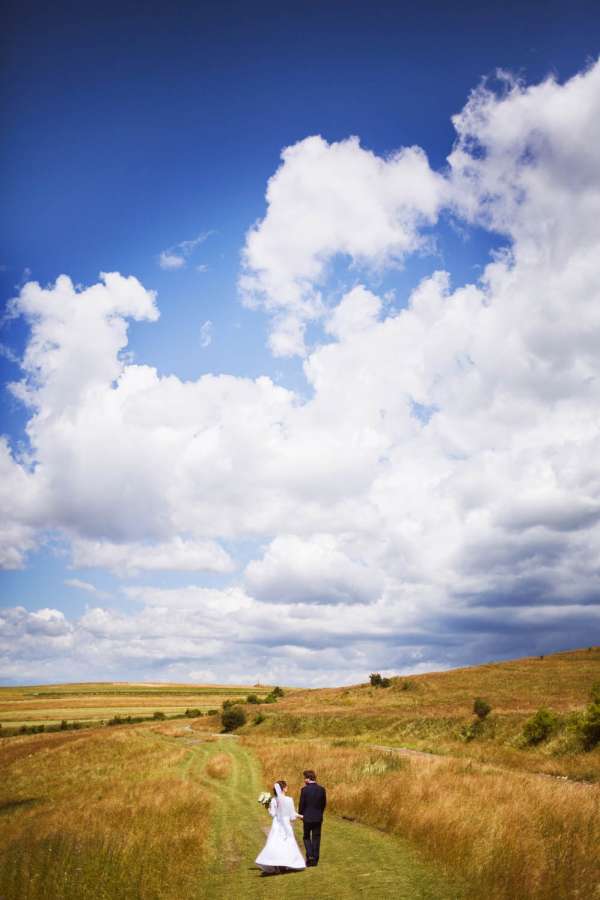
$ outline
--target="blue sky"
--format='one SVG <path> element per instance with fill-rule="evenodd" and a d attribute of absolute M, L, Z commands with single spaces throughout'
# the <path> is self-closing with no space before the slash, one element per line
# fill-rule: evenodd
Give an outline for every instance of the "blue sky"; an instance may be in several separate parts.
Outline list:
<path fill-rule="evenodd" d="M 559 464 L 565 435 L 582 434 L 593 458 L 593 406 L 582 412 L 584 387 L 595 379 L 587 350 L 596 325 L 584 317 L 572 350 L 556 349 L 544 323 L 549 314 L 558 334 L 589 294 L 574 276 L 577 250 L 533 274 L 525 261 L 555 240 L 531 225 L 547 215 L 558 247 L 567 226 L 559 189 L 581 171 L 593 187 L 593 67 L 600 45 L 600 17 L 594 3 L 458 4 L 174 4 L 117 4 L 94 8 L 13 4 L 5 41 L 3 233 L 0 292 L 6 310 L 0 340 L 2 430 L 8 447 L 7 566 L 0 580 L 8 661 L 0 675 L 6 682 L 74 677 L 265 678 L 306 684 L 356 680 L 373 667 L 404 671 L 577 645 L 594 625 L 596 496 L 581 445 Z M 76 330 L 71 304 L 60 312 L 60 326 L 77 347 L 80 368 L 96 354 L 111 314 L 129 323 L 127 345 L 116 349 L 114 380 L 129 366 L 154 367 L 161 386 L 130 454 L 147 458 L 149 484 L 132 487 L 119 459 L 102 450 L 109 434 L 126 445 L 137 414 L 96 426 L 86 398 L 74 412 L 44 369 L 58 333 L 39 303 L 11 302 L 28 281 L 50 286 L 61 273 L 83 287 L 97 284 L 100 271 L 132 276 L 156 297 L 159 320 L 142 298 Z M 449 286 L 434 285 L 457 310 L 437 330 L 458 328 L 453 370 L 443 367 L 444 350 L 433 346 L 413 360 L 409 319 L 394 337 L 399 313 L 414 306 L 411 292 L 440 269 L 449 273 Z M 536 375 L 536 412 L 519 368 L 525 358 L 564 385 L 543 395 Z M 459 290 L 464 284 L 481 291 L 480 304 L 499 309 L 496 338 Z M 554 284 L 573 275 L 553 313 L 537 310 L 536 285 Z M 550 438 L 527 435 L 525 424 L 567 400 Z M 400 482 L 408 461 L 430 456 L 430 466 L 412 474 L 430 492 L 414 498 Z M 344 206 L 367 230 L 394 224 L 394 235 L 371 241 L 348 232 Z M 68 474 L 78 461 L 106 497 L 86 496 Z M 263 422 L 265 436 L 280 425 L 287 443 L 274 450 L 272 440 L 239 430 L 241 421 Z M 493 283 L 478 280 L 501 247 L 515 253 Z M 186 387 L 211 374 L 233 376 L 230 387 L 205 387 L 189 401 Z M 31 365 L 19 366 L 37 320 L 44 346 Z M 452 123 L 485 77 L 491 91 L 467 107 L 481 118 Z M 125 565 L 141 548 L 168 556 L 166 564 Z M 29 408 L 5 386 L 24 377 L 36 396 Z M 588 211 L 571 202 L 571 233 L 588 231 Z M 409 168 L 389 163 L 401 147 L 423 148 Z M 245 620 L 238 643 L 222 634 L 228 615 Z M 143 511 L 146 497 L 152 511 L 119 528 L 126 504 Z M 179 539 L 193 558 L 209 553 L 210 563 L 181 562 L 173 543 Z M 269 389 L 246 396 L 243 379 L 271 378 Z M 480 373 L 480 400 L 467 410 L 473 365 Z M 260 639 L 271 614 L 282 624 L 273 642 Z M 491 376 L 485 359 L 506 340 L 505 354 Z M 457 141 L 474 165 L 446 161 Z M 407 199 L 413 177 L 432 200 Z M 536 100 L 533 90 L 551 76 L 553 95 Z M 180 268 L 160 268 L 161 252 L 182 258 Z M 278 235 L 293 219 L 298 238 L 282 244 Z M 69 457 L 56 434 L 70 420 Z M 158 611 L 167 609 L 182 631 L 165 628 Z M 515 212 L 508 201 L 516 186 L 527 199 Z M 329 498 L 327 488 L 344 468 L 348 477 Z M 569 389 L 566 355 L 581 381 Z M 66 355 L 57 361 L 67 373 L 81 370 Z M 321 245 L 313 236 L 334 207 Z M 179 456 L 164 457 L 162 440 L 172 440 Z M 275 176 L 277 198 L 265 201 L 267 182 Z M 530 175 L 535 169 L 546 186 L 539 196 Z M 575 75 L 586 72 L 584 87 L 567 89 Z M 451 387 L 458 365 L 465 374 L 461 389 Z M 497 69 L 512 73 L 520 85 L 496 78 Z M 340 171 L 340 186 L 330 198 L 328 183 Z M 169 417 L 180 402 L 186 411 L 174 424 Z M 556 208 L 541 204 L 556 186 Z M 320 457 L 331 442 L 331 472 Z M 247 291 L 238 286 L 244 272 L 254 280 Z M 297 147 L 296 154 L 281 163 L 281 150 Z M 517 123 L 507 145 L 505 122 Z M 169 375 L 178 382 L 166 402 Z M 416 440 L 414 420 L 428 432 Z M 321 625 L 302 631 L 305 617 Z M 303 143 L 320 134 L 321 146 Z"/>

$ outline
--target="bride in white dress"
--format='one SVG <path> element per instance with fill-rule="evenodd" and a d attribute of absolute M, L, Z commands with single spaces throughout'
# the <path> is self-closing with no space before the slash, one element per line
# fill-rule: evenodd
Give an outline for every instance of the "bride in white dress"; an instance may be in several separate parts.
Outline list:
<path fill-rule="evenodd" d="M 271 828 L 265 846 L 254 862 L 267 874 L 273 874 L 283 868 L 295 870 L 302 870 L 306 868 L 306 864 L 297 843 L 291 822 L 298 818 L 303 818 L 295 811 L 293 799 L 287 796 L 287 782 L 280 780 L 274 784 L 275 795 L 269 805 L 269 812 L 273 819 Z"/>

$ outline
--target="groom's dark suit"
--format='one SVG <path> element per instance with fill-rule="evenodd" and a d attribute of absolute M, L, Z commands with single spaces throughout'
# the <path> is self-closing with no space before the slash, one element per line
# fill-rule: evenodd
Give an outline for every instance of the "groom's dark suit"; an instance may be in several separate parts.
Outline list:
<path fill-rule="evenodd" d="M 303 838 L 307 856 L 307 864 L 317 865 L 319 860 L 321 831 L 323 816 L 326 806 L 326 789 L 315 782 L 308 782 L 301 790 L 298 811 L 303 817 Z"/>

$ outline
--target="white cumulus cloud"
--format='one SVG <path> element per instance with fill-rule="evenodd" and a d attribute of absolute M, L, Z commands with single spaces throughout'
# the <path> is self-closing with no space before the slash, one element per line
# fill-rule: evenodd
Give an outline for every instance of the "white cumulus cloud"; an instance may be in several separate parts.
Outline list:
<path fill-rule="evenodd" d="M 600 354 L 600 70 L 598 63 L 563 85 L 551 79 L 531 87 L 515 82 L 500 94 L 480 87 L 454 120 L 458 135 L 445 172 L 435 173 L 418 147 L 380 159 L 353 139 L 335 144 L 314 137 L 288 148 L 268 187 L 266 216 L 247 235 L 241 284 L 247 301 L 270 312 L 274 353 L 302 352 L 308 399 L 269 380 L 210 374 L 189 382 L 126 359 L 127 319 L 157 320 L 156 298 L 134 279 L 114 274 L 81 291 L 63 276 L 52 287 L 25 284 L 13 306 L 31 325 L 22 380 L 11 388 L 29 409 L 27 453 L 0 444 L 1 560 L 16 568 L 46 535 L 57 533 L 70 542 L 74 565 L 106 568 L 122 576 L 166 570 L 214 573 L 220 588 L 193 583 L 182 589 L 129 584 L 127 596 L 140 604 L 135 615 L 99 608 L 72 622 L 23 611 L 3 614 L 7 678 L 56 672 L 58 647 L 84 673 L 214 673 L 215 679 L 314 682 L 364 678 L 373 667 L 403 671 L 581 644 L 598 624 L 600 587 Z M 478 280 L 454 287 L 451 271 L 432 271 L 393 309 L 359 281 L 360 267 L 397 268 L 426 246 L 442 211 L 500 235 L 505 246 L 483 262 Z M 353 265 L 344 291 L 327 291 L 328 267 L 342 255 Z M 306 348 L 304 327 L 318 318 L 325 331 Z"/>
<path fill-rule="evenodd" d="M 312 136 L 282 152 L 282 165 L 270 180 L 267 191 L 267 212 L 264 218 L 248 232 L 244 252 L 245 271 L 240 280 L 243 296 L 249 305 L 260 305 L 274 315 L 274 326 L 270 339 L 271 348 L 276 355 L 304 354 L 304 329 L 307 322 L 322 315 L 324 306 L 320 288 L 329 262 L 337 255 L 344 255 L 356 264 L 380 267 L 401 264 L 406 255 L 424 246 L 423 227 L 434 223 L 446 192 L 445 180 L 430 168 L 424 152 L 418 147 L 404 148 L 384 159 L 361 147 L 357 137 L 329 145 L 321 136 Z"/>

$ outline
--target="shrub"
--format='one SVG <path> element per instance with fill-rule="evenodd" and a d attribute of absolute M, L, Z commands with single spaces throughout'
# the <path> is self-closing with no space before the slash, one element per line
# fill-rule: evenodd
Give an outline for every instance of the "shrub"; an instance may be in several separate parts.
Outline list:
<path fill-rule="evenodd" d="M 67 720 L 63 719 L 60 724 L 60 730 L 67 730 L 68 728 L 68 724 Z"/>
<path fill-rule="evenodd" d="M 260 724 L 265 721 L 266 717 L 260 712 L 258 713 L 257 713 L 253 720 L 253 723 L 255 726 Z"/>
<path fill-rule="evenodd" d="M 370 678 L 370 682 L 371 686 L 375 687 L 379 687 L 386 688 L 391 686 L 391 679 L 384 677 L 382 677 L 380 673 L 371 673 Z"/>
<path fill-rule="evenodd" d="M 195 708 L 193 709 L 186 709 L 185 713 L 185 717 L 192 718 L 198 717 L 202 716 L 202 713 L 200 709 Z"/>
<path fill-rule="evenodd" d="M 481 720 L 485 719 L 491 711 L 491 705 L 484 699 L 479 697 L 474 700 L 473 710 L 474 714 Z"/>
<path fill-rule="evenodd" d="M 216 709 L 209 709 L 206 714 L 208 716 L 213 716 L 218 714 L 218 710 Z"/>
<path fill-rule="evenodd" d="M 239 706 L 229 706 L 224 709 L 221 715 L 221 719 L 224 732 L 230 732 L 242 726 L 246 723 L 246 712 Z"/>
<path fill-rule="evenodd" d="M 284 691 L 281 687 L 277 686 L 275 686 L 271 692 L 271 695 L 276 698 L 279 698 L 284 696 Z"/>
<path fill-rule="evenodd" d="M 239 701 L 232 699 L 227 699 L 222 702 L 222 709 L 223 711 L 227 709 L 236 705 Z"/>
<path fill-rule="evenodd" d="M 257 695 L 255 694 L 249 694 L 246 698 L 246 703 L 249 704 L 253 704 L 255 705 L 260 703 L 259 699 Z"/>
<path fill-rule="evenodd" d="M 523 731 L 523 736 L 526 743 L 532 745 L 540 743 L 548 738 L 556 728 L 558 723 L 557 717 L 549 710 L 545 708 L 540 708 L 525 724 Z"/>
<path fill-rule="evenodd" d="M 577 727 L 577 731 L 585 750 L 592 750 L 600 741 L 600 682 L 595 682 L 592 686 L 590 694 L 590 703 L 585 712 L 580 718 Z"/>
<path fill-rule="evenodd" d="M 483 734 L 484 726 L 484 720 L 477 718 L 472 722 L 465 725 L 460 729 L 459 735 L 462 740 L 466 742 L 470 742 Z"/>
<path fill-rule="evenodd" d="M 153 714 L 153 719 L 156 720 L 165 720 L 166 716 L 164 712 L 160 711 L 155 711 Z M 131 716 L 127 718 L 131 719 Z"/>
<path fill-rule="evenodd" d="M 272 694 L 270 694 L 265 697 L 263 702 L 266 703 L 270 704 L 275 703 L 277 702 L 277 698 Z"/>
<path fill-rule="evenodd" d="M 406 691 L 414 689 L 415 685 L 415 683 L 409 679 L 406 679 L 401 682 L 400 687 L 401 691 Z"/>
<path fill-rule="evenodd" d="M 600 741 L 600 703 L 591 703 L 587 709 L 579 725 L 579 732 L 585 750 L 592 750 Z"/>

